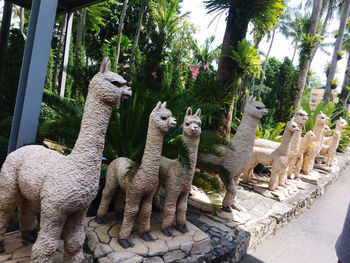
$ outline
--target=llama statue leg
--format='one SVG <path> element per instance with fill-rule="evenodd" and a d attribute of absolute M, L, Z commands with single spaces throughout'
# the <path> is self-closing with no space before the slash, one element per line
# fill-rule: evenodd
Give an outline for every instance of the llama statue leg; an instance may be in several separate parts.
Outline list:
<path fill-rule="evenodd" d="M 45 204 L 44 199 L 42 202 L 42 207 L 40 219 L 40 230 L 37 239 L 32 248 L 31 263 L 52 263 L 54 254 L 58 246 L 58 244 L 62 231 L 63 225 L 67 217 L 62 213 L 60 214 L 58 213 L 53 216 L 52 213 L 54 211 L 60 211 L 58 207 L 50 207 L 49 204 Z"/>
<path fill-rule="evenodd" d="M 329 155 L 327 152 L 323 157 L 322 163 L 328 163 Z"/>
<path fill-rule="evenodd" d="M 280 186 L 286 186 L 287 175 L 286 170 L 287 169 L 281 169 L 280 173 L 279 171 L 278 184 Z"/>
<path fill-rule="evenodd" d="M 245 182 L 251 182 L 252 180 L 251 174 L 253 173 L 253 169 L 256 165 L 255 164 L 253 168 L 250 164 L 244 171 L 242 177 L 242 181 Z"/>
<path fill-rule="evenodd" d="M 125 191 L 119 187 L 118 186 L 115 197 L 114 198 L 114 209 L 115 215 L 118 220 L 122 220 L 123 216 L 124 207 L 125 195 Z"/>
<path fill-rule="evenodd" d="M 111 163 L 107 170 L 105 187 L 104 188 L 102 194 L 102 198 L 97 212 L 97 216 L 94 220 L 98 223 L 105 223 L 105 219 L 104 217 L 108 211 L 109 206 L 116 192 L 118 184 L 116 179 L 114 176 L 113 171 L 113 167 L 112 163 Z"/>
<path fill-rule="evenodd" d="M 292 173 L 297 161 L 297 157 L 293 157 L 289 162 L 288 164 L 288 168 L 287 177 L 290 178 L 291 178 Z"/>
<path fill-rule="evenodd" d="M 271 171 L 271 175 L 269 183 L 269 190 L 272 191 L 278 186 L 279 178 L 279 172 L 277 168 L 276 170 L 276 166 L 275 168 L 273 164 Z"/>
<path fill-rule="evenodd" d="M 16 172 L 12 163 L 11 158 L 11 154 L 9 156 L 3 165 L 0 175 L 1 180 L 0 181 L 0 253 L 4 252 L 4 235 L 9 222 L 14 211 L 22 198 L 17 184 L 17 176 L 14 175 Z"/>
<path fill-rule="evenodd" d="M 176 221 L 177 229 L 183 234 L 187 233 L 189 231 L 186 224 L 186 214 L 187 208 L 188 194 L 190 193 L 186 192 L 182 192 L 179 197 L 178 199 L 176 211 Z"/>
<path fill-rule="evenodd" d="M 83 251 L 83 246 L 85 238 L 84 226 L 84 222 L 86 211 L 81 211 L 73 214 L 68 217 L 64 226 L 63 233 L 64 233 L 63 237 L 64 241 L 64 263 L 81 263 L 85 262 Z"/>
<path fill-rule="evenodd" d="M 153 194 L 146 194 L 142 199 L 139 215 L 139 232 L 140 232 L 139 236 L 146 241 L 153 241 L 155 240 L 150 233 L 150 223 L 152 210 Z"/>
<path fill-rule="evenodd" d="M 163 215 L 163 219 L 161 229 L 164 235 L 168 236 L 172 236 L 173 234 L 171 230 L 171 228 L 174 217 L 176 210 L 176 206 L 177 200 L 179 193 L 173 192 L 169 192 L 169 190 L 166 194 L 164 209 Z"/>
<path fill-rule="evenodd" d="M 141 202 L 142 196 L 140 192 L 138 192 L 135 188 L 135 191 L 131 191 L 131 188 L 126 194 L 126 203 L 124 212 L 124 216 L 121 228 L 119 233 L 119 237 L 118 241 L 120 245 L 124 248 L 133 247 L 134 245 L 129 238 L 133 227 L 135 218 L 139 210 L 140 200 Z"/>
<path fill-rule="evenodd" d="M 303 162 L 303 157 L 302 157 L 298 159 L 297 160 L 294 170 L 294 177 L 295 179 L 299 178 L 300 173 Z"/>
<path fill-rule="evenodd" d="M 310 155 L 305 156 L 303 162 L 302 169 L 302 173 L 306 175 L 308 175 L 312 170 L 315 159 L 314 154 L 310 153 Z"/>
<path fill-rule="evenodd" d="M 36 213 L 37 209 L 26 200 L 21 203 L 21 204 L 18 209 L 18 215 L 19 223 L 22 234 L 22 239 L 32 243 L 34 243 L 36 239 L 37 235 L 37 227 L 38 221 L 37 223 Z"/>
<path fill-rule="evenodd" d="M 160 206 L 160 199 L 159 194 L 160 196 L 160 190 L 161 188 L 160 183 L 154 195 L 153 199 L 153 203 L 152 210 L 156 212 L 160 212 L 161 211 Z"/>
<path fill-rule="evenodd" d="M 236 197 L 237 192 L 237 188 L 233 179 L 231 179 L 229 184 L 226 187 L 227 192 L 226 193 L 223 200 L 222 205 L 222 210 L 226 212 L 232 212 L 231 206 L 234 205 L 235 195 Z"/>

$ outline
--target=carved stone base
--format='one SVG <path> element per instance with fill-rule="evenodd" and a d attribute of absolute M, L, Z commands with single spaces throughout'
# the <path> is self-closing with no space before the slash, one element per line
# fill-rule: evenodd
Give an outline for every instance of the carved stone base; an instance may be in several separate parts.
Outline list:
<path fill-rule="evenodd" d="M 121 223 L 114 219 L 113 213 L 108 213 L 108 223 L 105 225 L 99 225 L 92 218 L 88 218 L 86 228 L 87 238 L 89 247 L 93 252 L 95 258 L 101 263 L 113 262 L 116 263 L 125 260 L 129 260 L 126 262 L 176 262 L 184 258 L 194 255 L 204 254 L 208 252 L 211 248 L 209 236 L 189 222 L 187 224 L 189 232 L 185 234 L 181 233 L 174 228 L 172 230 L 174 237 L 166 237 L 160 230 L 161 222 L 161 213 L 153 213 L 151 223 L 151 234 L 156 240 L 152 242 L 147 242 L 138 237 L 137 224 L 136 222 L 130 239 L 136 246 L 124 250 L 117 241 Z"/>

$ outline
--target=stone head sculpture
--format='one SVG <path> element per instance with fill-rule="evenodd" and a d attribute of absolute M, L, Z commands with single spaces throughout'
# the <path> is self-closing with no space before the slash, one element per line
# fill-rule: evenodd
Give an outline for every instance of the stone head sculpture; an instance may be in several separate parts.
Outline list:
<path fill-rule="evenodd" d="M 169 131 L 169 129 L 176 126 L 176 120 L 172 115 L 171 111 L 170 110 L 166 108 L 166 102 L 163 103 L 159 102 L 158 103 L 151 113 L 150 116 L 149 121 L 149 125 L 151 124 L 158 128 L 162 133 L 165 133 Z"/>
<path fill-rule="evenodd" d="M 268 114 L 268 110 L 265 105 L 261 102 L 257 101 L 255 97 L 250 97 L 252 98 L 249 98 L 244 110 L 244 114 L 248 114 L 258 119 L 262 118 L 263 116 Z"/>
<path fill-rule="evenodd" d="M 200 117 L 201 111 L 202 110 L 198 109 L 195 114 L 192 114 L 192 109 L 189 107 L 186 112 L 186 114 L 184 120 L 184 124 L 183 133 L 187 136 L 193 137 L 197 137 L 200 136 L 201 132 L 201 125 L 202 123 Z"/>
<path fill-rule="evenodd" d="M 297 124 L 302 125 L 306 124 L 305 123 L 308 119 L 307 113 L 304 110 L 300 109 L 299 110 L 295 112 L 294 116 L 294 120 Z"/>
<path fill-rule="evenodd" d="M 106 58 L 104 58 L 101 64 L 99 73 L 97 73 L 91 81 L 89 88 L 89 92 L 92 92 L 96 98 L 98 98 L 103 102 L 110 104 L 115 104 L 119 103 L 121 99 L 129 98 L 132 94 L 131 88 L 127 85 L 127 81 L 121 76 L 116 73 L 110 71 L 110 61 Z"/>

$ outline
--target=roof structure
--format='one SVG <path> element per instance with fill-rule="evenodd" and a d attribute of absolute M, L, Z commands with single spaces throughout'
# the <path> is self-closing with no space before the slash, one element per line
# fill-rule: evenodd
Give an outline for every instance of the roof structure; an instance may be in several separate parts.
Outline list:
<path fill-rule="evenodd" d="M 103 0 L 59 0 L 58 3 L 57 9 L 57 13 L 61 13 L 74 10 L 90 5 L 100 2 L 103 2 Z M 32 4 L 32 0 L 7 0 L 5 1 L 10 2 L 16 5 L 29 9 L 31 9 Z"/>

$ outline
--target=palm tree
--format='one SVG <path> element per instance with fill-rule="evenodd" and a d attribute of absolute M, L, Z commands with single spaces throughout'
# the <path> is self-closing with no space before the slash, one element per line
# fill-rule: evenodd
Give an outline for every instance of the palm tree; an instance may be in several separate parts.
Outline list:
<path fill-rule="evenodd" d="M 137 28 L 134 36 L 131 51 L 131 70 L 133 74 L 135 73 L 136 65 L 134 65 L 135 61 L 135 51 L 138 44 L 140 32 L 141 32 L 141 28 L 146 5 L 148 1 L 149 0 L 142 0 L 141 3 L 138 20 L 137 24 Z"/>
<path fill-rule="evenodd" d="M 311 53 L 315 46 L 318 40 L 317 31 L 317 27 L 319 22 L 322 4 L 322 0 L 314 0 L 313 5 L 312 13 L 310 19 L 308 31 L 308 34 L 303 34 L 303 37 L 301 47 L 299 67 L 299 72 L 297 82 L 298 92 L 296 97 L 294 101 L 294 108 L 298 108 L 300 105 L 303 93 L 305 88 L 307 76 L 309 69 L 311 61 Z"/>
<path fill-rule="evenodd" d="M 212 44 L 215 38 L 215 36 L 211 36 L 211 37 L 205 39 L 205 42 L 203 46 L 199 47 L 196 44 L 195 47 L 195 52 L 194 57 L 195 59 L 201 66 L 210 65 L 212 62 L 213 61 L 218 58 L 218 57 L 219 48 L 212 49 Z"/>
<path fill-rule="evenodd" d="M 296 51 L 300 42 L 302 38 L 302 34 L 306 32 L 305 27 L 309 19 L 307 16 L 302 16 L 302 14 L 297 10 L 296 9 L 293 13 L 289 13 L 281 20 L 279 30 L 280 28 L 281 33 L 286 37 L 286 39 L 292 38 L 292 44 L 294 44 L 294 49 L 292 58 L 292 62 L 293 62 L 295 57 Z"/>
<path fill-rule="evenodd" d="M 326 103 L 328 103 L 330 99 L 331 93 L 331 83 L 333 79 L 335 74 L 338 57 L 338 51 L 340 51 L 341 45 L 342 43 L 347 21 L 349 15 L 350 7 L 350 0 L 345 0 L 341 17 L 337 36 L 334 48 L 332 57 L 330 70 L 328 75 L 324 93 L 323 100 Z"/>
<path fill-rule="evenodd" d="M 350 22 L 348 19 L 347 26 L 347 31 L 344 35 L 342 46 L 342 48 L 347 54 L 347 65 L 345 69 L 344 78 L 341 91 L 340 98 L 341 99 L 344 101 L 344 106 L 346 106 L 349 98 L 349 89 L 348 91 L 350 84 Z"/>
<path fill-rule="evenodd" d="M 222 13 L 228 11 L 226 21 L 227 21 L 224 39 L 222 45 L 222 50 L 218 65 L 217 78 L 222 82 L 224 86 L 231 86 L 233 96 L 229 110 L 226 114 L 223 111 L 218 130 L 219 135 L 224 138 L 228 139 L 230 135 L 232 116 L 236 88 L 239 77 L 239 71 L 237 63 L 226 55 L 232 50 L 237 50 L 238 42 L 243 40 L 246 36 L 249 23 L 253 23 L 254 27 L 260 28 L 263 32 L 267 32 L 277 24 L 279 16 L 283 13 L 285 7 L 282 0 L 205 0 L 204 2 L 209 14 L 210 13 Z"/>
<path fill-rule="evenodd" d="M 120 45 L 122 36 L 122 32 L 124 25 L 124 21 L 126 14 L 126 12 L 128 5 L 129 0 L 124 0 L 124 2 L 122 10 L 119 21 L 118 34 L 117 49 L 116 62 L 117 66 L 118 64 L 120 53 Z"/>
<path fill-rule="evenodd" d="M 274 29 L 272 34 L 272 38 L 271 39 L 269 48 L 267 53 L 266 56 L 262 72 L 262 77 L 260 83 L 258 95 L 258 98 L 260 98 L 261 93 L 264 81 L 266 69 L 269 56 L 270 52 L 271 51 L 274 40 L 275 32 L 276 29 Z"/>

